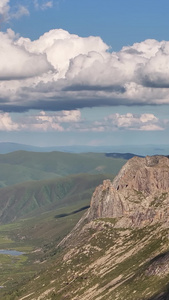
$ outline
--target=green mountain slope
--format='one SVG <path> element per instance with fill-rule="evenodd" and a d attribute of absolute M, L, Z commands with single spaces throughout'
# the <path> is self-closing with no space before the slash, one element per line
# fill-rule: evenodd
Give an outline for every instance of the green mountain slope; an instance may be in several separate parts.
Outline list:
<path fill-rule="evenodd" d="M 48 240 L 47 245 L 43 245 L 39 251 L 39 259 L 32 257 L 31 270 L 34 270 L 31 278 L 24 280 L 18 275 L 17 282 L 11 283 L 15 276 L 11 280 L 7 279 L 7 289 L 2 291 L 4 300 L 64 300 L 165 300 L 169 299 L 169 209 L 169 158 L 162 156 L 147 157 L 143 158 L 134 157 L 124 165 L 119 173 L 113 181 L 106 180 L 96 188 L 91 200 L 90 208 L 85 213 L 70 233 L 61 240 L 53 235 L 53 244 Z M 64 226 L 63 220 L 73 219 L 79 212 L 73 209 L 66 214 L 62 211 L 56 215 L 64 218 L 52 218 Z M 35 275 L 34 263 L 38 264 L 39 271 Z M 28 270 L 28 265 L 23 264 L 24 267 Z M 30 225 L 27 233 L 31 232 Z M 66 227 L 62 232 L 66 233 Z M 38 222 L 38 233 L 40 229 Z"/>
<path fill-rule="evenodd" d="M 17 294 L 18 286 L 26 283 L 31 278 L 41 271 L 46 270 L 48 262 L 53 257 L 55 257 L 56 250 L 56 246 L 70 231 L 75 225 L 84 213 L 84 210 L 71 215 L 71 212 L 80 209 L 84 204 L 88 205 L 88 199 L 83 202 L 79 202 L 74 205 L 71 203 L 67 203 L 66 207 L 58 208 L 54 209 L 51 211 L 39 214 L 34 217 L 26 218 L 18 220 L 10 224 L 0 225 L 0 242 L 1 248 L 15 250 L 24 252 L 24 254 L 16 257 L 7 255 L 0 254 L 0 286 L 5 288 L 0 288 L 0 299 L 8 299 L 12 300 L 16 299 L 13 292 Z M 55 215 L 66 213 L 69 215 L 62 218 L 56 218 Z M 6 293 L 9 295 L 5 297 Z"/>
<path fill-rule="evenodd" d="M 16 281 L 7 283 L 8 291 L 2 290 L 3 295 L 2 300 L 24 299 L 33 300 L 60 300 L 64 299 L 71 300 L 79 299 L 86 300 L 110 300 L 114 299 L 119 300 L 167 300 L 169 275 L 168 268 L 169 255 L 168 238 L 168 230 L 159 224 L 139 229 L 128 228 L 124 229 L 114 227 L 116 220 L 111 219 L 104 219 L 100 220 L 95 220 L 90 226 L 86 225 L 80 233 L 76 235 L 69 245 L 64 249 L 55 249 L 54 256 L 40 256 L 41 252 L 36 255 L 43 260 L 35 263 L 40 272 L 35 273 L 35 269 L 33 278 L 26 279 L 18 277 Z M 25 264 L 25 272 L 29 270 Z"/>
<path fill-rule="evenodd" d="M 93 153 L 79 154 L 56 152 L 47 153 L 43 153 L 20 151 L 0 155 L 0 187 L 3 187 L 21 182 L 29 181 L 34 180 L 40 180 L 53 178 L 66 176 L 72 174 L 88 173 L 91 174 L 101 174 L 103 173 L 116 175 L 119 170 L 126 160 L 117 158 L 108 158 L 105 154 Z"/>
<path fill-rule="evenodd" d="M 27 216 L 31 214 L 38 214 L 50 210 L 69 205 L 76 205 L 78 202 L 78 207 L 86 205 L 86 199 L 88 204 L 89 204 L 92 193 L 95 187 L 99 184 L 106 178 L 114 178 L 110 175 L 94 175 L 83 174 L 79 175 L 74 175 L 62 178 L 54 179 L 43 181 L 28 182 L 0 189 L 0 221 L 1 223 L 14 221 L 16 219 Z"/>
<path fill-rule="evenodd" d="M 19 183 L 28 181 L 33 180 L 41 180 L 53 178 L 60 177 L 60 176 L 56 174 L 51 172 L 47 172 L 30 167 L 23 166 L 21 165 L 4 163 L 0 163 L 0 187 L 3 187 L 13 185 Z"/>

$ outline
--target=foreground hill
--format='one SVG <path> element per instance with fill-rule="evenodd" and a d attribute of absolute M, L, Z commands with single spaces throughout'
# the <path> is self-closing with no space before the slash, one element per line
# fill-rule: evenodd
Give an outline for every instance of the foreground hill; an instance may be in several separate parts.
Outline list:
<path fill-rule="evenodd" d="M 43 153 L 20 151 L 10 153 L 6 154 L 0 154 L 0 187 L 3 187 L 23 182 L 35 180 L 41 180 L 67 176 L 67 175 L 84 173 L 93 174 L 111 174 L 116 175 L 126 160 L 122 158 L 114 158 L 108 157 L 104 154 L 98 153 L 86 153 L 82 154 L 68 153 L 59 152 Z"/>
<path fill-rule="evenodd" d="M 169 217 L 169 159 L 165 157 L 155 156 L 156 157 L 137 158 L 133 158 L 127 162 L 113 182 L 106 181 L 96 189 L 93 195 L 90 208 L 84 215 L 72 231 L 57 247 L 57 254 L 48 262 L 46 272 L 41 272 L 26 284 L 19 287 L 18 291 L 5 296 L 4 299 L 51 300 L 55 299 L 59 300 L 63 299 L 72 300 L 149 300 L 167 300 L 169 296 L 169 291 L 168 287 L 169 279 L 169 248 L 168 239 Z"/>

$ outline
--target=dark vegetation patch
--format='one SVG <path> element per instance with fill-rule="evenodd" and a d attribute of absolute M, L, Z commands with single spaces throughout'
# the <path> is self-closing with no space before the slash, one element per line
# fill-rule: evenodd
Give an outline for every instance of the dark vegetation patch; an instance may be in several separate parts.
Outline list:
<path fill-rule="evenodd" d="M 128 160 L 135 156 L 141 157 L 145 157 L 143 156 L 130 153 L 106 153 L 105 156 L 107 157 L 116 158 Z"/>

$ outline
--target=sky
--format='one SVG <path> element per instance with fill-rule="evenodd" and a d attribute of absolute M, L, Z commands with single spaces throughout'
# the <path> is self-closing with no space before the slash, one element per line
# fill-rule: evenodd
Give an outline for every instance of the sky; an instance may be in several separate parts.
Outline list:
<path fill-rule="evenodd" d="M 98 146 L 137 145 L 169 145 L 169 20 L 168 16 L 169 8 L 169 0 L 144 0 L 140 1 L 130 0 L 80 0 L 0 0 L 0 142 L 12 142 L 40 146 L 84 145 Z"/>

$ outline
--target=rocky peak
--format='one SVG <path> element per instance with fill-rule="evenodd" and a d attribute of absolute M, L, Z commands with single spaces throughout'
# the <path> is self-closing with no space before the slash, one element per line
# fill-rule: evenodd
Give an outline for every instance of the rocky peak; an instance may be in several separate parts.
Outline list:
<path fill-rule="evenodd" d="M 113 182 L 106 180 L 98 187 L 96 189 L 91 200 L 91 205 L 88 214 L 89 220 L 100 218 L 117 218 L 117 226 L 143 226 L 149 223 L 154 223 L 160 220 L 169 222 L 169 158 L 162 156 L 148 156 L 144 158 L 134 157 L 127 162 L 116 177 Z"/>
<path fill-rule="evenodd" d="M 155 189 L 164 190 L 164 191 L 169 189 L 169 158 L 162 156 L 148 156 L 144 158 L 134 157 L 130 160 L 124 165 L 119 173 L 116 177 L 113 182 L 113 187 L 118 190 L 122 190 L 128 187 L 128 188 L 143 192 L 147 194 L 151 194 Z"/>

